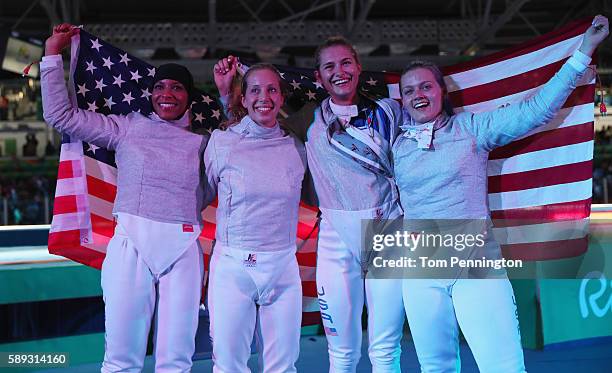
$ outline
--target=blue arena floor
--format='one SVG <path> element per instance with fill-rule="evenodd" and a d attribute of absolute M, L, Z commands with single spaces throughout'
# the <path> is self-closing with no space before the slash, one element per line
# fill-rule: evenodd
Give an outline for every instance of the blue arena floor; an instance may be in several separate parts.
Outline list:
<path fill-rule="evenodd" d="M 553 349 L 537 350 L 525 350 L 525 356 L 527 371 L 531 373 L 608 373 L 612 372 L 612 340 L 581 346 L 563 345 Z M 326 342 L 324 336 L 302 337 L 300 355 L 297 365 L 298 372 L 317 373 L 326 373 L 329 367 Z M 402 372 L 419 372 L 419 367 L 416 357 L 414 347 L 410 339 L 404 338 L 402 345 L 403 352 L 401 358 Z M 54 373 L 90 373 L 99 372 L 100 362 L 61 369 L 43 370 L 37 372 Z M 478 369 L 468 346 L 464 342 L 461 346 L 462 373 L 476 373 Z M 367 357 L 367 346 L 365 342 L 362 346 L 362 357 L 357 369 L 358 373 L 371 372 L 371 366 Z M 192 373 L 212 372 L 212 360 L 199 360 L 194 362 Z M 148 355 L 143 372 L 154 372 L 154 363 L 152 357 Z M 253 372 L 258 372 L 257 365 L 257 355 L 253 355 L 249 362 L 249 366 Z"/>

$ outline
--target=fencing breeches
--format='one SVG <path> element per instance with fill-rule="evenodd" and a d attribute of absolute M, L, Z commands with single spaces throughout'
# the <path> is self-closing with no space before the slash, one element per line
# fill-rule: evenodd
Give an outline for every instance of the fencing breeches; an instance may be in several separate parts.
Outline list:
<path fill-rule="evenodd" d="M 459 326 L 467 340 L 480 371 L 484 373 L 506 372 L 511 373 L 521 373 L 525 371 L 517 311 L 512 288 L 508 279 L 451 279 L 447 280 L 427 279 L 406 279 L 403 285 L 403 293 L 406 312 L 419 361 L 423 373 L 452 373 L 460 371 L 459 347 Z"/>
<path fill-rule="evenodd" d="M 316 278 L 320 309 L 327 338 L 330 363 L 330 372 L 354 372 L 361 356 L 362 326 L 362 312 L 365 301 L 368 311 L 368 331 L 369 347 L 368 352 L 374 373 L 400 372 L 401 341 L 405 316 L 401 296 L 401 279 L 363 279 L 362 273 L 360 248 L 349 248 L 329 223 L 323 218 L 320 226 L 318 246 Z"/>
<path fill-rule="evenodd" d="M 155 372 L 189 372 L 192 365 L 192 358 L 195 348 L 195 335 L 197 330 L 203 268 L 203 260 L 202 253 L 197 241 L 193 242 L 176 261 L 161 274 L 155 276 L 139 255 L 137 248 L 118 224 L 116 230 L 107 248 L 107 253 L 102 268 L 102 286 L 105 305 L 105 340 L 106 346 L 102 372 L 140 372 L 143 366 L 152 316 L 157 307 L 155 338 Z"/>
<path fill-rule="evenodd" d="M 247 252 L 217 245 L 212 256 L 208 300 L 211 322 L 210 332 L 213 344 L 213 373 L 241 373 L 250 371 L 247 364 L 255 331 L 260 354 L 259 362 L 261 371 L 267 373 L 287 373 L 296 372 L 295 365 L 299 352 L 302 305 L 302 287 L 294 248 L 280 252 Z"/>

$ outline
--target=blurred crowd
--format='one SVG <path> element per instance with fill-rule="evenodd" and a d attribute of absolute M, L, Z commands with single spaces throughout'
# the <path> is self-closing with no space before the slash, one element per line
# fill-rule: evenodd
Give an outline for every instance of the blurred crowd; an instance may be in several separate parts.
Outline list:
<path fill-rule="evenodd" d="M 607 126 L 600 129 L 595 132 L 595 144 L 600 145 L 611 145 L 612 143 L 612 126 Z"/>
<path fill-rule="evenodd" d="M 45 176 L 36 175 L 36 176 L 13 178 L 7 178 L 0 175 L 0 193 L 1 197 L 0 204 L 1 208 L 0 220 L 0 224 L 4 225 L 23 224 L 47 224 L 52 212 L 52 207 L 55 184 L 55 181 Z"/>

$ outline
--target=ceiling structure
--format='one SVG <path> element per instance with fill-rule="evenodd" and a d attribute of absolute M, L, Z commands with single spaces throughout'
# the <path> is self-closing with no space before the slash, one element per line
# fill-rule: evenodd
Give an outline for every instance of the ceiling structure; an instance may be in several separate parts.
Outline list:
<path fill-rule="evenodd" d="M 444 65 L 468 59 L 475 55 L 487 54 L 514 45 L 550 31 L 576 19 L 600 14 L 612 15 L 612 1 L 608 0 L 375 0 L 316 0 L 312 1 L 280 0 L 176 0 L 169 2 L 130 0 L 80 1 L 75 0 L 31 0 L 27 1 L 1 1 L 0 6 L 0 24 L 26 35 L 42 38 L 48 36 L 52 24 L 67 22 L 84 25 L 88 31 L 144 59 L 179 59 L 189 67 L 206 75 L 216 58 L 231 52 L 279 63 L 293 63 L 299 66 L 311 66 L 314 48 L 328 36 L 341 34 L 347 36 L 356 45 L 366 69 L 398 70 L 410 58 L 426 58 Z M 599 49 L 600 72 L 612 74 L 612 42 L 609 38 Z"/>

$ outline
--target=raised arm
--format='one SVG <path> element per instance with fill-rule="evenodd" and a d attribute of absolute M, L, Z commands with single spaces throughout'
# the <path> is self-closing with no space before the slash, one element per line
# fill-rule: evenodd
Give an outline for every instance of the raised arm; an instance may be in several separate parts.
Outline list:
<path fill-rule="evenodd" d="M 78 28 L 68 24 L 61 24 L 54 28 L 52 36 L 47 39 L 45 46 L 45 55 L 40 65 L 41 75 L 41 84 L 43 107 L 43 114 L 45 121 L 59 131 L 84 141 L 109 149 L 114 150 L 125 136 L 128 129 L 128 119 L 123 116 L 112 115 L 108 116 L 74 107 L 69 97 L 64 78 L 63 64 L 60 52 L 70 44 L 70 39 L 73 35 L 78 34 Z"/>
<path fill-rule="evenodd" d="M 230 97 L 232 88 L 233 80 L 237 72 L 237 58 L 231 55 L 221 59 L 214 65 L 213 69 L 214 81 L 219 93 L 219 100 L 223 109 L 224 114 L 226 118 L 230 119 Z"/>
<path fill-rule="evenodd" d="M 581 46 L 553 77 L 537 91 L 535 95 L 528 99 L 519 103 L 503 107 L 492 111 L 474 114 L 470 113 L 458 114 L 466 117 L 465 123 L 470 131 L 474 133 L 480 147 L 486 151 L 490 151 L 497 147 L 502 146 L 524 135 L 533 129 L 550 121 L 557 113 L 575 88 L 578 81 L 590 63 L 590 57 L 596 48 L 607 36 L 609 32 L 607 17 L 596 16 L 592 24 L 585 33 Z"/>

